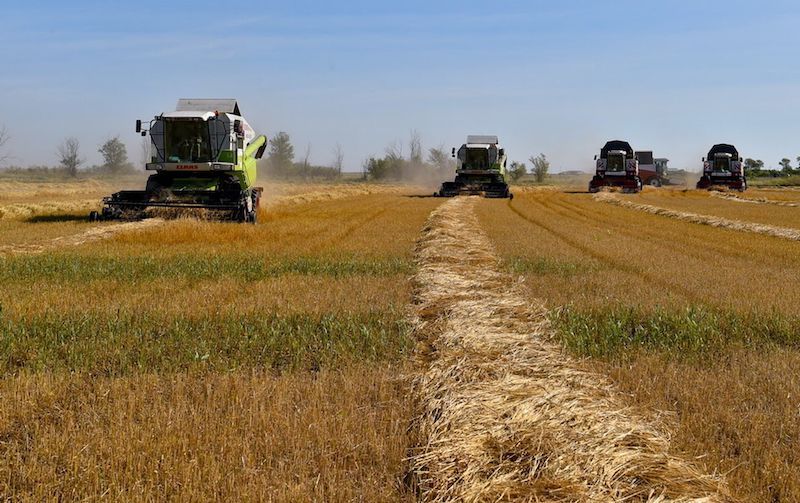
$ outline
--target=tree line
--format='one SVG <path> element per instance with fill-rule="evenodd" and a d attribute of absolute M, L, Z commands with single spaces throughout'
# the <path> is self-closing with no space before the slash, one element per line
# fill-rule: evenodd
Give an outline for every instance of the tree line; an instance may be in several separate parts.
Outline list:
<path fill-rule="evenodd" d="M 107 140 L 99 146 L 98 151 L 103 159 L 103 164 L 99 166 L 90 167 L 90 171 L 113 174 L 118 174 L 133 171 L 134 165 L 129 162 L 126 145 L 116 136 Z M 67 137 L 56 147 L 55 152 L 59 170 L 72 177 L 77 177 L 79 170 L 85 163 L 85 159 L 81 156 L 80 143 L 75 137 Z M 0 130 L 0 165 L 11 159 L 11 155 L 3 149 L 10 137 L 7 129 L 4 125 Z"/>
<path fill-rule="evenodd" d="M 779 169 L 765 169 L 765 161 L 748 158 L 744 159 L 744 170 L 746 175 L 752 177 L 772 177 L 785 176 L 800 175 L 800 156 L 796 156 L 797 167 L 793 167 L 791 159 L 784 157 L 778 162 Z"/>
<path fill-rule="evenodd" d="M 421 137 L 417 131 L 412 131 L 407 145 L 396 141 L 386 148 L 383 156 L 371 156 L 361 164 L 363 179 L 379 181 L 422 180 L 428 178 L 443 179 L 453 176 L 457 163 L 443 146 L 427 148 L 427 152 L 423 149 Z M 332 180 L 341 177 L 344 161 L 344 151 L 338 143 L 331 153 L 331 165 L 315 165 L 310 162 L 311 144 L 307 146 L 300 159 L 296 159 L 295 148 L 288 133 L 279 131 L 269 142 L 268 156 L 261 166 L 271 177 L 287 179 L 317 179 Z M 119 174 L 133 171 L 135 166 L 129 161 L 126 145 L 116 135 L 102 143 L 97 149 L 103 159 L 102 165 L 88 168 L 92 172 Z M 76 177 L 86 161 L 81 154 L 81 145 L 76 137 L 66 137 L 55 149 L 59 169 L 69 176 Z M 549 170 L 549 163 L 544 154 L 529 158 L 532 167 L 530 173 L 538 183 L 543 182 Z M 525 163 L 515 161 L 508 164 L 507 175 L 511 181 L 517 181 L 530 172 Z M 0 164 L 11 158 L 3 148 L 10 138 L 6 127 L 0 127 Z"/>

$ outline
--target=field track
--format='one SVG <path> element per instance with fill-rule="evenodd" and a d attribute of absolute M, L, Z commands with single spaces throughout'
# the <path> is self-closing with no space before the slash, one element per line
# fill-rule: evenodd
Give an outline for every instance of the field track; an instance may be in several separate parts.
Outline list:
<path fill-rule="evenodd" d="M 669 437 L 656 418 L 648 418 L 624 406 L 622 398 L 605 378 L 584 371 L 553 342 L 545 308 L 528 303 L 510 276 L 500 271 L 499 260 L 475 213 L 476 198 L 454 198 L 433 211 L 417 247 L 418 272 L 415 278 L 415 327 L 422 370 L 414 385 L 421 408 L 416 423 L 423 440 L 411 462 L 424 501 L 468 501 L 524 500 L 533 501 L 732 501 L 720 480 L 700 473 L 692 464 L 669 453 Z"/>

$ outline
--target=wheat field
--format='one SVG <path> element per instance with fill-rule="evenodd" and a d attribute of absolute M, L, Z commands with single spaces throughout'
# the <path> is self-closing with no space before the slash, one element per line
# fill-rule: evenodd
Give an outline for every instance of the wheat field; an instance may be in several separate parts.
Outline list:
<path fill-rule="evenodd" d="M 800 231 L 800 196 L 793 190 L 761 189 L 731 195 L 668 188 L 615 196 L 631 205 L 607 204 L 579 190 L 564 187 L 516 188 L 514 200 L 444 200 L 418 196 L 430 191 L 404 185 L 269 183 L 256 227 L 183 218 L 91 224 L 84 216 L 115 188 L 110 181 L 1 183 L 0 190 L 0 495 L 11 500 L 210 500 L 325 501 L 507 500 L 576 501 L 594 498 L 629 501 L 692 500 L 788 502 L 800 500 L 799 332 L 800 258 L 795 241 L 669 217 L 678 212 Z M 648 452 L 670 465 L 598 461 L 617 447 L 603 442 L 622 430 L 638 432 L 630 456 Z M 532 388 L 572 398 L 575 424 L 542 414 Z M 591 425 L 596 416 L 614 419 L 592 442 L 572 436 L 576 424 Z M 442 221 L 456 239 L 429 248 Z M 565 389 L 552 381 L 563 370 L 576 385 Z M 660 215 L 638 210 L 634 204 L 665 209 Z M 598 465 L 619 467 L 606 479 Z M 461 356 L 481 353 L 475 367 Z M 486 431 L 495 431 L 497 443 L 486 444 Z M 449 322 L 461 327 L 457 337 L 446 330 Z M 424 449 L 444 437 L 443 450 Z"/>

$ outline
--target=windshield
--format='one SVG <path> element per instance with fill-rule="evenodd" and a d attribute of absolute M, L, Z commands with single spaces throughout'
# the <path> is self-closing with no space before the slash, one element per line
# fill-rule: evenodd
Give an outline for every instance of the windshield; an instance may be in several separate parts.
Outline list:
<path fill-rule="evenodd" d="M 165 130 L 165 154 L 168 162 L 212 162 L 208 128 L 206 122 L 201 120 L 167 120 Z"/>
<path fill-rule="evenodd" d="M 607 158 L 607 171 L 616 172 L 620 172 L 625 171 L 625 156 L 621 154 L 609 154 Z"/>
<path fill-rule="evenodd" d="M 661 160 L 657 160 L 656 162 L 655 160 L 656 171 L 657 173 L 662 175 L 666 175 L 667 171 L 667 161 Z"/>
<path fill-rule="evenodd" d="M 476 149 L 467 149 L 464 161 L 464 169 L 489 169 L 489 149 L 479 148 Z"/>
<path fill-rule="evenodd" d="M 729 171 L 730 162 L 730 158 L 726 156 L 716 156 L 714 162 L 713 171 L 718 172 L 724 172 Z"/>

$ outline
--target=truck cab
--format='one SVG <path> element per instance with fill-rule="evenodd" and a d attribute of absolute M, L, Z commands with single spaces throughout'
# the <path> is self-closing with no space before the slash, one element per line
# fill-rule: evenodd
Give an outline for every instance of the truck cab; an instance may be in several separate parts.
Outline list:
<path fill-rule="evenodd" d="M 635 151 L 636 158 L 639 164 L 639 175 L 644 185 L 649 185 L 655 187 L 659 187 L 665 184 L 669 183 L 667 169 L 668 159 L 664 158 L 654 158 L 653 151 Z"/>

